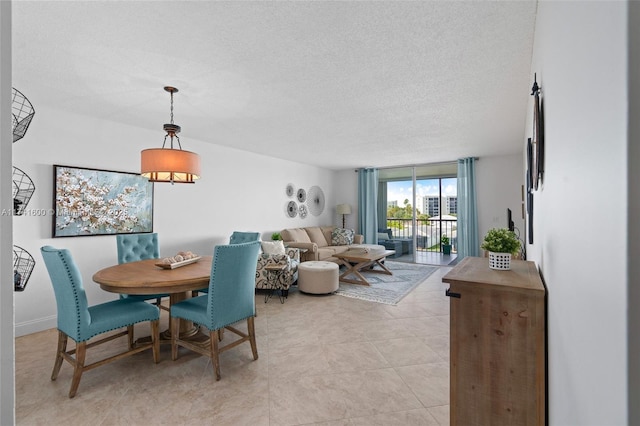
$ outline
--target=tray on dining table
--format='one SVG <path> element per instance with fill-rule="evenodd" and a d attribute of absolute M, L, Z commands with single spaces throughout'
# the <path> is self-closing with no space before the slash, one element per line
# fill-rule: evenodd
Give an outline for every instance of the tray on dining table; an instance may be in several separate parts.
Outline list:
<path fill-rule="evenodd" d="M 166 269 L 174 269 L 194 263 L 200 260 L 202 256 L 198 256 L 193 258 L 177 262 L 171 263 L 156 263 L 155 265 L 161 268 Z"/>

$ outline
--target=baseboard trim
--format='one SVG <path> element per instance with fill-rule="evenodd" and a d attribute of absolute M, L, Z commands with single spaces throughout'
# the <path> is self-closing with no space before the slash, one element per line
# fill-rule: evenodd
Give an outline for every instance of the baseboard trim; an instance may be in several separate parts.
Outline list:
<path fill-rule="evenodd" d="M 41 318 L 34 320 L 20 323 L 16 323 L 14 327 L 14 331 L 15 337 L 18 337 L 46 330 L 57 327 L 57 315 L 52 315 L 52 316 Z"/>

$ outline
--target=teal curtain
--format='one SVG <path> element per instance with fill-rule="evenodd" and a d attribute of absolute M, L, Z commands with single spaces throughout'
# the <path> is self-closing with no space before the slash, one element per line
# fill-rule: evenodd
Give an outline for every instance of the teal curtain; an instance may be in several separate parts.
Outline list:
<path fill-rule="evenodd" d="M 358 207 L 359 231 L 364 237 L 364 243 L 369 244 L 377 244 L 377 239 L 378 219 L 377 215 L 378 177 L 378 170 L 369 168 L 368 169 L 358 169 Z"/>
<path fill-rule="evenodd" d="M 462 260 L 465 256 L 479 256 L 479 250 L 478 227 L 476 193 L 475 172 L 475 158 L 458 159 L 457 191 L 458 203 L 457 238 L 457 246 L 458 260 Z"/>
<path fill-rule="evenodd" d="M 387 217 L 387 182 L 379 182 L 378 187 L 378 208 L 377 212 L 378 218 L 378 229 L 386 229 Z"/>

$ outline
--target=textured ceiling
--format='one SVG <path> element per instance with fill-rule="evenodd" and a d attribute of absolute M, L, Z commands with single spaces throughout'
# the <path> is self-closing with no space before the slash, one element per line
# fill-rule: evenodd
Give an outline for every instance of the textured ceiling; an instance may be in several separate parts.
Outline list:
<path fill-rule="evenodd" d="M 161 87 L 174 84 L 181 91 L 175 95 L 175 121 L 182 126 L 181 139 L 186 150 L 193 139 L 334 169 L 374 166 L 378 167 L 450 161 L 460 157 L 510 154 L 521 151 L 530 81 L 530 66 L 536 8 L 536 1 L 412 2 L 120 2 L 58 2 L 18 1 L 13 3 L 13 84 L 37 104 L 44 103 L 57 108 L 159 131 L 158 147 L 162 137 L 161 126 L 169 117 L 169 96 Z"/>

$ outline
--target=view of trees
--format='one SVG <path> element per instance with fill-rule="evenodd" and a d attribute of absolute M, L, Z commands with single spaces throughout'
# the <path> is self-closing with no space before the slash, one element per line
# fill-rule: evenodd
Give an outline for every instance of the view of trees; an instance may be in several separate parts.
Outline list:
<path fill-rule="evenodd" d="M 413 208 L 408 199 L 405 199 L 403 203 L 405 205 L 402 207 L 398 206 L 394 206 L 388 207 L 387 212 L 387 218 L 392 219 L 411 219 L 413 216 L 413 212 L 415 211 L 417 219 L 427 220 L 430 215 L 421 213 L 418 209 Z"/>

